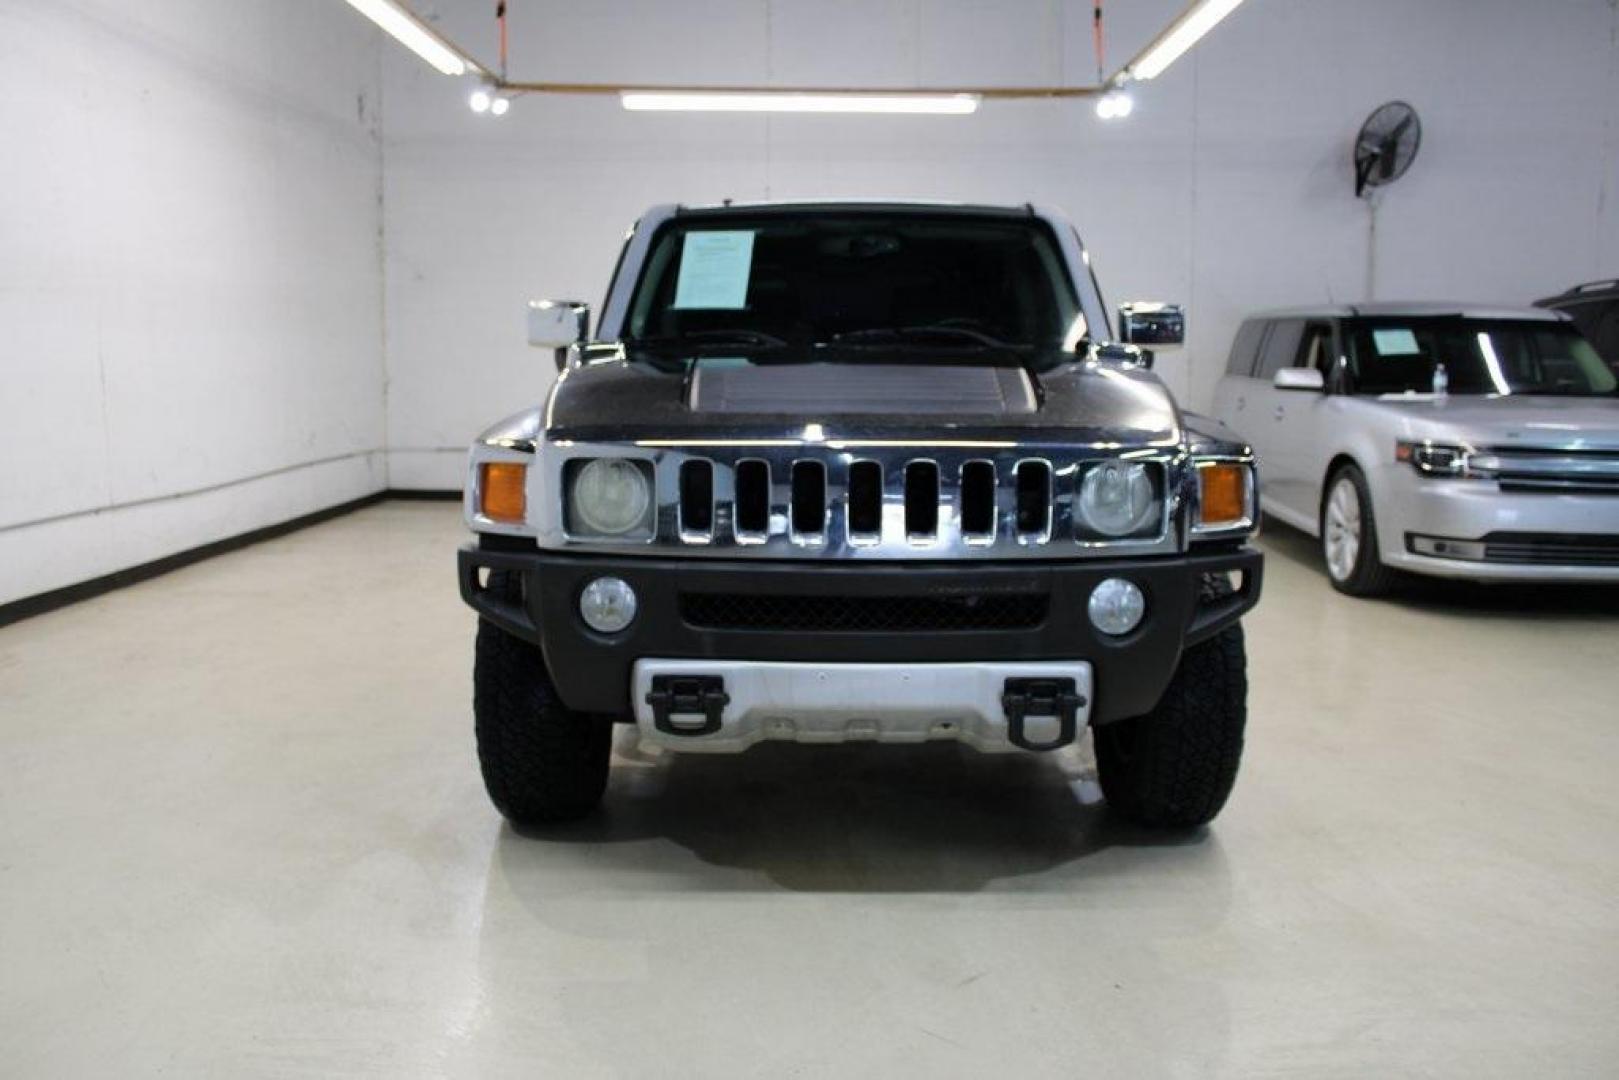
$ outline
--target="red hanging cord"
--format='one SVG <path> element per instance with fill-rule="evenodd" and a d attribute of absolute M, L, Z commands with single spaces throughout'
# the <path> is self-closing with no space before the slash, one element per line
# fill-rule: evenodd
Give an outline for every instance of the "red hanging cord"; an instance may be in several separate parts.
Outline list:
<path fill-rule="evenodd" d="M 1097 82 L 1102 83 L 1104 79 L 1104 48 L 1103 25 L 1103 0 L 1094 0 L 1093 17 L 1093 37 L 1096 62 Z"/>
<path fill-rule="evenodd" d="M 507 60 L 508 44 L 507 21 L 506 17 L 507 7 L 505 0 L 497 0 L 496 13 L 499 35 L 499 62 L 501 79 L 505 80 L 507 76 Z"/>

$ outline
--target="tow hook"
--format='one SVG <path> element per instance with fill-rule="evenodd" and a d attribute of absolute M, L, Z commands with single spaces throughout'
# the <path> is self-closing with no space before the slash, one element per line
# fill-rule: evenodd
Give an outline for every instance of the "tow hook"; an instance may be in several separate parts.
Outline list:
<path fill-rule="evenodd" d="M 1074 678 L 1009 678 L 1005 682 L 1001 701 L 1008 727 L 1008 738 L 1014 745 L 1030 751 L 1047 751 L 1057 749 L 1076 739 L 1078 710 L 1087 704 L 1086 698 L 1077 693 Z M 1055 717 L 1059 722 L 1059 731 L 1055 738 L 1044 743 L 1031 741 L 1025 733 L 1025 719 L 1032 717 Z"/>
<path fill-rule="evenodd" d="M 651 690 L 645 700 L 652 708 L 656 730 L 677 736 L 704 736 L 720 731 L 723 711 L 731 700 L 724 690 L 724 678 L 719 676 L 659 675 L 653 677 Z M 695 716 L 703 718 L 699 725 L 674 723 L 675 716 Z"/>

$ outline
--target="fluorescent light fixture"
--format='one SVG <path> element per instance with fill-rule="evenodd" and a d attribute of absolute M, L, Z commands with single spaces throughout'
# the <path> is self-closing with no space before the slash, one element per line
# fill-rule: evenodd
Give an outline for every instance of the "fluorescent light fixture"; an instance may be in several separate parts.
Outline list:
<path fill-rule="evenodd" d="M 707 111 L 817 113 L 890 113 L 944 115 L 966 115 L 977 111 L 980 98 L 975 94 L 851 93 L 693 91 L 622 91 L 620 97 L 624 109 L 634 111 Z"/>
<path fill-rule="evenodd" d="M 1242 0 L 1197 0 L 1157 39 L 1127 69 L 1133 79 L 1149 80 L 1160 74 L 1240 4 Z"/>
<path fill-rule="evenodd" d="M 440 72 L 447 75 L 463 75 L 468 69 L 467 62 L 424 25 L 417 16 L 390 0 L 346 0 L 349 4 Z"/>

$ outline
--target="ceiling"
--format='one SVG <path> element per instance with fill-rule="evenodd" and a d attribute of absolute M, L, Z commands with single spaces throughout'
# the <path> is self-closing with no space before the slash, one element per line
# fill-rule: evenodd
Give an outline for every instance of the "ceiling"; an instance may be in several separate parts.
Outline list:
<path fill-rule="evenodd" d="M 993 5 L 965 0 L 710 0 L 672 4 L 662 0 L 508 0 L 509 47 L 508 76 L 512 81 L 838 86 L 1089 85 L 1096 81 L 1089 0 L 998 0 Z M 1181 0 L 1114 0 L 1104 8 L 1107 74 L 1111 74 L 1158 33 L 1183 7 Z M 413 9 L 477 59 L 493 68 L 498 55 L 494 0 L 417 0 Z"/>

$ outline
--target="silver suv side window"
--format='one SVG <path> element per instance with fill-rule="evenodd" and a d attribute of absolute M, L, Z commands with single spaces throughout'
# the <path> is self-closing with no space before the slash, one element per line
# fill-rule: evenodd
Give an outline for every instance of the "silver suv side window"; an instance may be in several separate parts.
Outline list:
<path fill-rule="evenodd" d="M 1310 323 L 1305 330 L 1295 366 L 1313 368 L 1320 371 L 1325 378 L 1331 379 L 1335 360 L 1331 325 L 1324 323 Z"/>
<path fill-rule="evenodd" d="M 1252 375 L 1266 325 L 1266 321 L 1259 319 L 1248 319 L 1241 325 L 1235 337 L 1228 361 L 1227 375 L 1244 377 Z"/>
<path fill-rule="evenodd" d="M 1594 346 L 1611 368 L 1619 373 L 1619 299 L 1609 303 L 1599 322 L 1594 322 L 1593 328 L 1587 335 Z"/>
<path fill-rule="evenodd" d="M 1266 340 L 1256 376 L 1269 382 L 1280 369 L 1293 365 L 1297 357 L 1304 326 L 1303 320 L 1287 319 L 1274 322 L 1270 334 Z"/>

